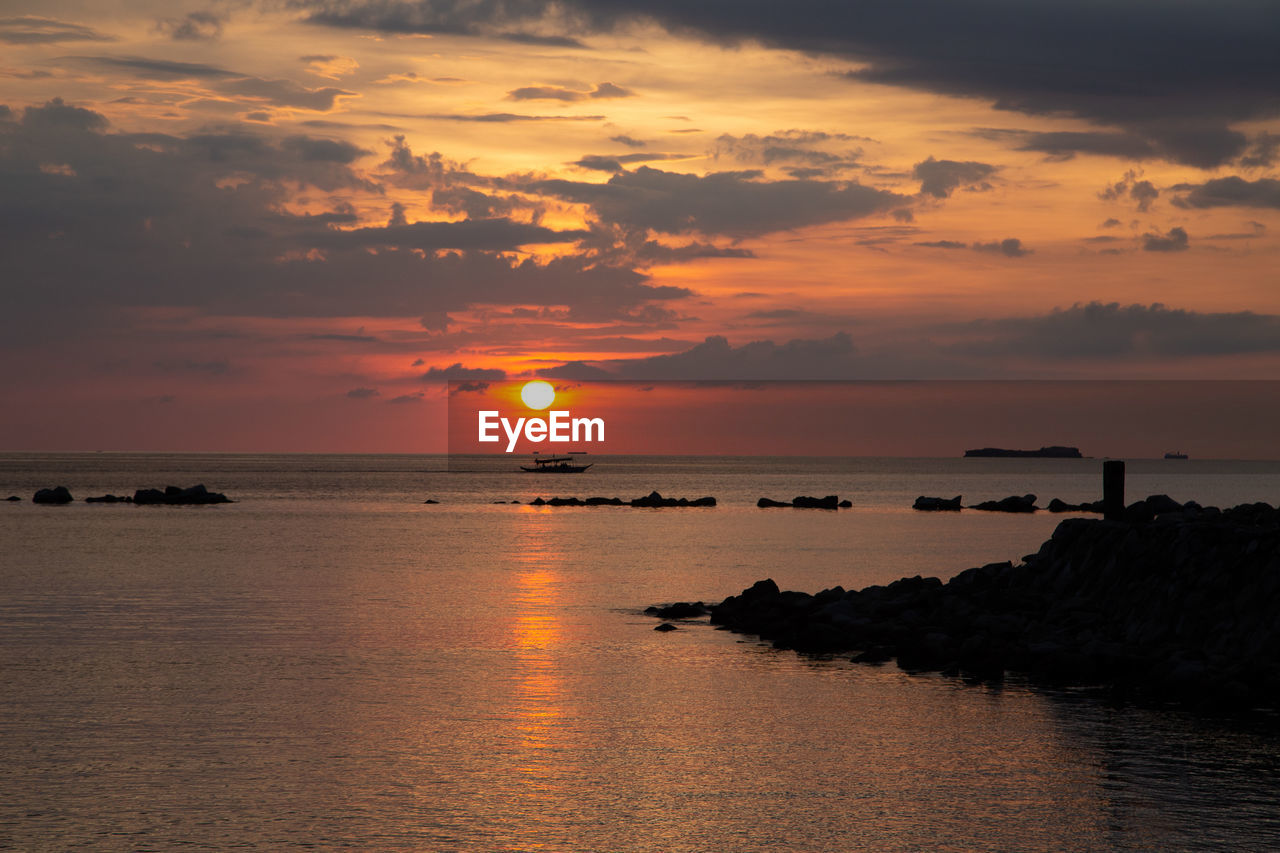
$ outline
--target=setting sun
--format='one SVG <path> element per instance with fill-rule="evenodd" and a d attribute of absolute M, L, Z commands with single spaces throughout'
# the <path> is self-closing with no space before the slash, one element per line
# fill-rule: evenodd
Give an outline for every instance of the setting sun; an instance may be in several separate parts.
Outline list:
<path fill-rule="evenodd" d="M 548 408 L 555 400 L 555 391 L 552 385 L 544 381 L 537 380 L 526 383 L 521 390 L 521 398 L 528 408 L 540 410 Z"/>

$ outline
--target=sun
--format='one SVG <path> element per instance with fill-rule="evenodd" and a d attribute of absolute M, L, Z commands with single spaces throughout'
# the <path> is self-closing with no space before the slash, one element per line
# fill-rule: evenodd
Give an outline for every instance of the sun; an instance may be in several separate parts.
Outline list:
<path fill-rule="evenodd" d="M 521 390 L 521 398 L 527 407 L 534 409 L 546 409 L 555 401 L 555 391 L 552 385 L 542 380 L 534 380 L 526 383 Z"/>

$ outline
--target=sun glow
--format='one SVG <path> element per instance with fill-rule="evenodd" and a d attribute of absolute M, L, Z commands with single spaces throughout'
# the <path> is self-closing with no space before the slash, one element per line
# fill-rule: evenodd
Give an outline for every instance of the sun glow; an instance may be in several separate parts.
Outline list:
<path fill-rule="evenodd" d="M 546 409 L 554 402 L 556 394 L 552 385 L 541 380 L 527 382 L 521 389 L 521 398 L 527 407 L 538 410 Z"/>

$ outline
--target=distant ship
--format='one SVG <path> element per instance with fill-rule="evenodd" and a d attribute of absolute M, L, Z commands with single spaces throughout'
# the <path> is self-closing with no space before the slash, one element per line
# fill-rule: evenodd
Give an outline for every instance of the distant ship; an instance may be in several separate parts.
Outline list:
<path fill-rule="evenodd" d="M 1188 455 L 1179 451 L 1173 451 L 1164 453 L 1164 459 L 1180 459 L 1184 460 L 1189 458 Z"/>
<path fill-rule="evenodd" d="M 571 455 L 562 457 L 534 457 L 534 467 L 520 466 L 522 471 L 538 473 L 580 473 L 592 467 L 593 462 L 585 465 L 578 465 L 572 464 L 575 460 Z"/>

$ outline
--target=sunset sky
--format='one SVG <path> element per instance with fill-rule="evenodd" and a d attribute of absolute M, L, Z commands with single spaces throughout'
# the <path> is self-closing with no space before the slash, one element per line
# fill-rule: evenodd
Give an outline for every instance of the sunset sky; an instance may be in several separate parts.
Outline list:
<path fill-rule="evenodd" d="M 3 0 L 0 13 L 0 450 L 85 449 L 443 451 L 449 380 L 1019 379 L 1274 379 L 1280 376 L 1280 13 L 1271 2 L 953 2 L 610 2 L 606 0 L 295 0 L 204 2 Z"/>

